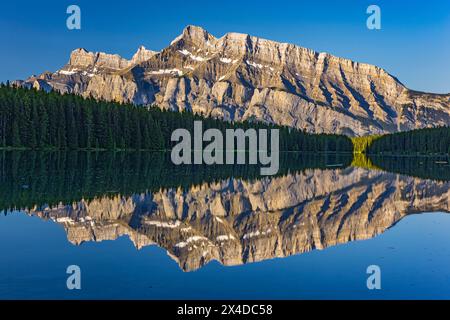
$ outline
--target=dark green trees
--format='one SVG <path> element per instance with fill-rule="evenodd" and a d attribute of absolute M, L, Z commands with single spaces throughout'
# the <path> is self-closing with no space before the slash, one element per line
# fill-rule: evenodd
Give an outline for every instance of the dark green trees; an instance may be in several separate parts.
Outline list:
<path fill-rule="evenodd" d="M 124 105 L 95 100 L 91 98 L 85 99 L 75 95 L 64 95 L 54 92 L 48 93 L 31 89 L 10 87 L 2 84 L 0 88 L 0 147 L 26 148 L 33 149 L 71 149 L 143 149 L 162 150 L 164 145 L 160 129 L 153 119 L 149 110 L 131 105 Z"/>
<path fill-rule="evenodd" d="M 368 149 L 368 154 L 388 154 L 409 155 L 432 154 L 450 154 L 450 127 L 440 127 L 436 128 L 428 128 L 409 131 L 382 136 L 372 142 Z"/>
<path fill-rule="evenodd" d="M 204 117 L 188 112 L 178 112 L 164 111 L 156 107 L 146 107 L 102 101 L 70 94 L 60 94 L 56 92 L 46 92 L 1 84 L 0 89 L 0 147 L 36 149 L 55 149 L 62 150 L 93 149 L 166 150 L 172 148 L 171 135 L 175 129 L 185 128 L 192 132 L 194 120 L 202 120 L 204 129 L 217 128 L 224 133 L 227 128 L 241 128 L 245 130 L 249 128 L 280 129 L 280 151 L 335 152 L 352 152 L 352 143 L 348 137 L 336 135 L 314 135 L 295 129 L 250 121 L 235 123 Z"/>

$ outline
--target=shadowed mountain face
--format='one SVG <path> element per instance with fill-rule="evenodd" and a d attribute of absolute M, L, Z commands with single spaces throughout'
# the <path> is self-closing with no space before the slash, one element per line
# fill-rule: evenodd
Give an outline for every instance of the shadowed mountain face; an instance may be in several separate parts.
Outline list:
<path fill-rule="evenodd" d="M 266 40 L 244 34 L 229 33 L 218 39 L 199 27 L 189 26 L 168 47 L 157 53 L 141 47 L 130 61 L 116 55 L 89 52 L 83 49 L 77 49 L 72 52 L 68 64 L 54 73 L 48 72 L 19 83 L 26 86 L 79 94 L 103 99 L 140 104 L 156 104 L 161 108 L 175 110 L 188 110 L 208 116 L 237 121 L 249 119 L 290 126 L 316 133 L 340 133 L 352 136 L 393 132 L 425 127 L 450 124 L 450 95 L 441 95 L 416 92 L 408 89 L 394 77 L 379 67 L 335 57 L 327 53 L 319 53 L 298 46 Z"/>
<path fill-rule="evenodd" d="M 154 192 L 141 193 L 130 196 L 115 195 L 97 197 L 89 201 L 83 200 L 67 205 L 26 210 L 30 214 L 55 221 L 65 228 L 70 242 L 77 244 L 87 241 L 113 240 L 123 235 L 128 235 L 137 248 L 155 244 L 163 248 L 186 271 L 196 270 L 212 260 L 216 260 L 225 265 L 237 265 L 296 254 L 346 243 L 355 240 L 369 239 L 384 232 L 408 214 L 433 211 L 450 211 L 450 183 L 427 180 L 361 168 L 349 167 L 345 169 L 330 170 L 310 169 L 280 177 L 266 178 L 252 182 L 232 178 L 212 183 L 205 183 L 185 189 L 169 188 Z"/>

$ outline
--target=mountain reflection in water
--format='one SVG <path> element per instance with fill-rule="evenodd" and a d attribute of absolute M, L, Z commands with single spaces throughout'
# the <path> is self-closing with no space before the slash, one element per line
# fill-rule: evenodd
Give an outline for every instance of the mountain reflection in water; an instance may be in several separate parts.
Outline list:
<path fill-rule="evenodd" d="M 2 208 L 6 211 L 19 208 L 28 214 L 55 221 L 63 226 L 71 243 L 78 245 L 86 241 L 113 240 L 127 234 L 137 248 L 155 244 L 165 249 L 184 271 L 196 270 L 214 259 L 225 265 L 237 265 L 296 254 L 357 240 L 370 239 L 382 233 L 409 214 L 438 211 L 449 212 L 450 182 L 441 177 L 440 181 L 427 179 L 426 172 L 431 175 L 445 167 L 446 160 L 411 160 L 401 168 L 398 159 L 384 159 L 386 167 L 396 166 L 394 171 L 399 172 L 403 170 L 422 173 L 420 178 L 381 170 L 383 162 L 375 158 L 375 165 L 363 167 L 349 166 L 350 159 L 344 155 L 309 156 L 289 154 L 279 176 L 258 178 L 255 169 L 234 167 L 214 171 L 207 168 L 173 168 L 165 164 L 164 155 L 96 154 L 77 153 L 36 155 L 25 154 L 4 154 L 2 158 Z M 13 192 L 9 198 L 4 194 Z"/>

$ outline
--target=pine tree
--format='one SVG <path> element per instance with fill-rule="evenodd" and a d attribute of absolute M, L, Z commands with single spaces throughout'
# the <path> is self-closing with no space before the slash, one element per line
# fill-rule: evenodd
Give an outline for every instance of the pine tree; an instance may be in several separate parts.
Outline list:
<path fill-rule="evenodd" d="M 19 129 L 19 125 L 17 120 L 13 120 L 12 127 L 12 139 L 11 137 L 12 144 L 10 144 L 14 147 L 20 147 L 22 146 L 20 138 Z"/>
<path fill-rule="evenodd" d="M 39 108 L 38 115 L 38 146 L 39 148 L 43 148 L 49 145 L 48 134 L 48 128 L 49 120 L 48 116 L 47 109 L 44 105 Z"/>

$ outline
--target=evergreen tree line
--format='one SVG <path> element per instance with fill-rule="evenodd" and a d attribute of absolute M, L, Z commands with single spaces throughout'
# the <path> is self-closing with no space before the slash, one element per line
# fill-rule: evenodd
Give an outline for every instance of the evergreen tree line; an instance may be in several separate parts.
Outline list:
<path fill-rule="evenodd" d="M 224 133 L 227 128 L 241 128 L 245 130 L 249 128 L 280 129 L 280 151 L 330 152 L 352 152 L 353 147 L 350 139 L 344 136 L 321 134 L 309 134 L 300 130 L 248 121 L 233 123 L 205 117 L 188 112 L 180 112 L 164 111 L 156 107 L 145 107 L 119 103 L 102 101 L 71 94 L 61 94 L 55 91 L 47 92 L 0 84 L 0 148 L 56 149 L 60 150 L 95 149 L 170 150 L 176 142 L 170 142 L 173 130 L 180 128 L 188 129 L 192 134 L 194 121 L 199 120 L 203 121 L 203 130 L 215 127 Z"/>
<path fill-rule="evenodd" d="M 11 87 L 7 85 L 0 85 L 0 147 L 7 147 L 41 149 L 48 148 L 63 149 L 132 149 L 160 149 L 163 143 L 160 129 L 146 109 L 95 100 L 91 98 L 85 99 L 75 95 L 62 95 L 55 92 L 48 93 L 31 89 Z"/>
<path fill-rule="evenodd" d="M 430 128 L 420 129 L 385 135 L 374 139 L 368 147 L 366 152 L 369 154 L 386 154 L 409 155 L 434 154 L 450 154 L 450 127 L 439 127 L 437 128 Z"/>

